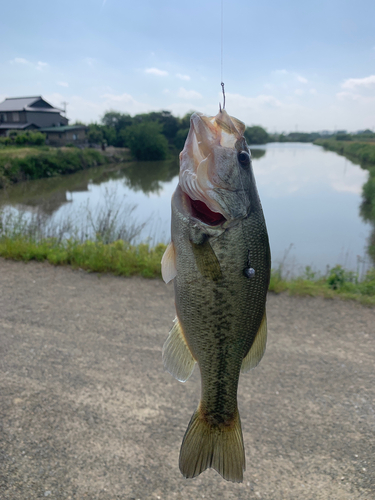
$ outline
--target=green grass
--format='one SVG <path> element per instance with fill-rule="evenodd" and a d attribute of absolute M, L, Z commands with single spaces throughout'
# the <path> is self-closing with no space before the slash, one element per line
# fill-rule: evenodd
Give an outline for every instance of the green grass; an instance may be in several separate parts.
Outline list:
<path fill-rule="evenodd" d="M 90 241 L 80 242 L 72 239 L 63 241 L 53 238 L 47 238 L 37 241 L 30 238 L 21 236 L 7 237 L 3 236 L 0 240 L 0 256 L 4 258 L 25 261 L 35 260 L 41 262 L 46 261 L 54 265 L 68 265 L 74 268 L 80 268 L 90 272 L 109 273 L 120 276 L 132 276 L 136 275 L 148 278 L 161 278 L 160 262 L 166 247 L 163 243 L 153 248 L 146 244 L 131 245 L 121 240 L 106 244 L 100 241 Z M 286 292 L 293 296 L 301 296 L 322 297 L 330 299 L 339 298 L 349 300 L 354 300 L 366 305 L 375 306 L 375 269 L 370 270 L 361 282 L 355 273 L 347 271 L 340 266 L 335 266 L 325 277 L 317 277 L 307 269 L 304 275 L 296 278 L 284 279 L 280 270 L 272 270 L 269 291 L 276 293 Z"/>
<path fill-rule="evenodd" d="M 99 242 L 86 241 L 82 243 L 72 240 L 60 242 L 53 238 L 36 241 L 23 237 L 9 238 L 4 236 L 0 241 L 0 256 L 9 259 L 24 261 L 35 260 L 40 262 L 47 261 L 54 265 L 68 265 L 88 271 L 102 273 L 111 273 L 121 276 L 127 276 L 138 275 L 147 278 L 153 278 L 160 277 L 160 262 L 166 246 L 161 244 L 151 249 L 148 244 L 130 245 L 121 240 L 107 244 Z"/>
<path fill-rule="evenodd" d="M 309 270 L 311 268 L 306 268 L 304 275 L 294 278 L 287 279 L 283 278 L 281 270 L 272 270 L 269 290 L 276 293 L 287 292 L 291 295 L 298 296 L 309 296 L 316 297 L 318 296 L 330 299 L 337 298 L 348 300 L 354 300 L 366 305 L 375 306 L 375 268 L 370 269 L 367 273 L 364 279 L 360 280 L 358 274 L 351 271 L 347 271 L 342 266 L 337 265 L 328 272 L 326 276 L 317 276 Z"/>
<path fill-rule="evenodd" d="M 375 142 L 345 141 L 340 141 L 333 139 L 318 139 L 313 143 L 322 146 L 326 149 L 337 152 L 339 154 L 343 155 L 357 163 L 359 163 L 365 168 L 371 165 L 375 165 Z"/>

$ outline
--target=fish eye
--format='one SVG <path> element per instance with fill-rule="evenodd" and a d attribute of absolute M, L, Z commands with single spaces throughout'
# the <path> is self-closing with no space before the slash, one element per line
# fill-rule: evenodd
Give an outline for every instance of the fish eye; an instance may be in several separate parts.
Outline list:
<path fill-rule="evenodd" d="M 250 155 L 245 151 L 241 151 L 238 155 L 238 159 L 240 163 L 243 168 L 248 168 L 250 164 Z"/>

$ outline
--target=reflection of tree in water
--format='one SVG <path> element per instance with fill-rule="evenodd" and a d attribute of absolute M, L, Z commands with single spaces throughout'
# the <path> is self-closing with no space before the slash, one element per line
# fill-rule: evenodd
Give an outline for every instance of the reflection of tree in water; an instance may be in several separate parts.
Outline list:
<path fill-rule="evenodd" d="M 367 196 L 365 196 L 366 188 L 372 177 L 365 183 L 363 187 L 363 191 L 362 195 L 364 199 L 360 207 L 360 214 L 362 218 L 365 222 L 369 222 L 372 226 L 371 233 L 368 240 L 368 253 L 374 265 L 375 265 L 375 189 L 373 194 L 373 198 L 371 199 Z M 375 175 L 373 179 L 375 185 Z"/>
<path fill-rule="evenodd" d="M 250 147 L 251 153 L 251 155 L 253 159 L 258 159 L 262 157 L 266 154 L 266 150 L 265 149 L 251 148 Z"/>
<path fill-rule="evenodd" d="M 369 171 L 369 177 L 367 181 L 363 186 L 362 191 L 362 196 L 363 200 L 360 209 L 360 214 L 363 220 L 370 223 L 372 227 L 371 234 L 368 241 L 368 252 L 371 259 L 375 266 L 375 169 L 373 165 L 367 165 L 361 164 L 361 167 Z"/>
<path fill-rule="evenodd" d="M 135 191 L 141 190 L 144 194 L 157 193 L 162 189 L 162 183 L 171 181 L 179 172 L 179 161 L 177 155 L 173 160 L 154 162 L 135 162 L 118 165 L 113 164 L 89 169 L 65 176 L 29 181 L 14 185 L 4 191 L 0 192 L 0 205 L 4 204 L 29 208 L 39 208 L 45 215 L 51 215 L 63 205 L 70 202 L 68 193 L 88 191 L 90 184 L 99 185 L 110 180 L 123 180 L 126 186 Z M 253 148 L 252 153 L 253 160 L 264 156 L 266 150 Z"/>
<path fill-rule="evenodd" d="M 178 157 L 169 161 L 147 162 L 139 162 L 130 164 L 127 168 L 121 171 L 121 172 L 125 178 L 125 185 L 135 191 L 142 190 L 145 194 L 153 192 L 154 193 L 158 193 L 162 188 L 161 183 L 170 181 L 179 174 L 179 164 Z"/>
<path fill-rule="evenodd" d="M 154 162 L 137 162 L 118 165 L 103 166 L 89 169 L 65 176 L 29 181 L 14 185 L 5 190 L 0 191 L 0 205 L 9 205 L 40 209 L 45 215 L 51 215 L 63 205 L 69 202 L 67 193 L 88 191 L 90 184 L 100 185 L 110 180 L 119 180 L 124 179 L 125 185 L 134 190 L 141 190 L 145 193 L 158 192 L 161 188 L 161 182 L 168 182 L 178 175 L 179 170 L 178 157 L 170 161 Z"/>

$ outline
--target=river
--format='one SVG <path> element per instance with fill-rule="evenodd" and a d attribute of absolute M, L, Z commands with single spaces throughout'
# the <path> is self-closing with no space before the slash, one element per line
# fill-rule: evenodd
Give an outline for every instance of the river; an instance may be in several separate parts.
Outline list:
<path fill-rule="evenodd" d="M 370 259 L 366 256 L 366 247 L 371 227 L 361 219 L 359 212 L 362 186 L 367 180 L 368 173 L 345 158 L 315 145 L 298 143 L 272 143 L 259 147 L 252 147 L 254 172 L 267 223 L 274 268 L 283 263 L 284 274 L 300 274 L 306 266 L 324 274 L 328 266 L 341 264 L 350 269 L 363 271 Z M 138 237 L 138 241 L 148 240 L 152 244 L 169 241 L 170 211 L 170 200 L 178 181 L 178 159 L 164 162 L 129 163 L 96 168 L 63 177 L 26 182 L 12 187 L 0 194 L 0 204 L 14 211 L 20 210 L 29 213 L 40 211 L 57 221 L 81 212 L 88 205 L 92 211 L 98 210 L 110 201 L 136 207 L 130 216 L 134 222 L 146 224 Z"/>

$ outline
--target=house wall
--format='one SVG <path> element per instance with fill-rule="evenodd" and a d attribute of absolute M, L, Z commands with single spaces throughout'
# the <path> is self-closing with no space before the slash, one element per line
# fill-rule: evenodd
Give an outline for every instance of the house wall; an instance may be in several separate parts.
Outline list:
<path fill-rule="evenodd" d="M 81 130 L 58 132 L 58 128 L 56 131 L 50 132 L 45 132 L 46 136 L 46 144 L 53 146 L 63 146 L 67 144 L 82 145 L 87 144 L 87 137 L 86 130 L 83 129 Z"/>
<path fill-rule="evenodd" d="M 16 112 L 0 112 L 0 122 L 3 123 L 26 123 L 26 113 L 23 111 L 18 111 Z"/>
<path fill-rule="evenodd" d="M 67 125 L 69 121 L 58 113 L 54 113 L 32 112 L 26 111 L 26 121 L 30 123 L 34 123 L 40 127 L 48 127 L 62 125 Z"/>

